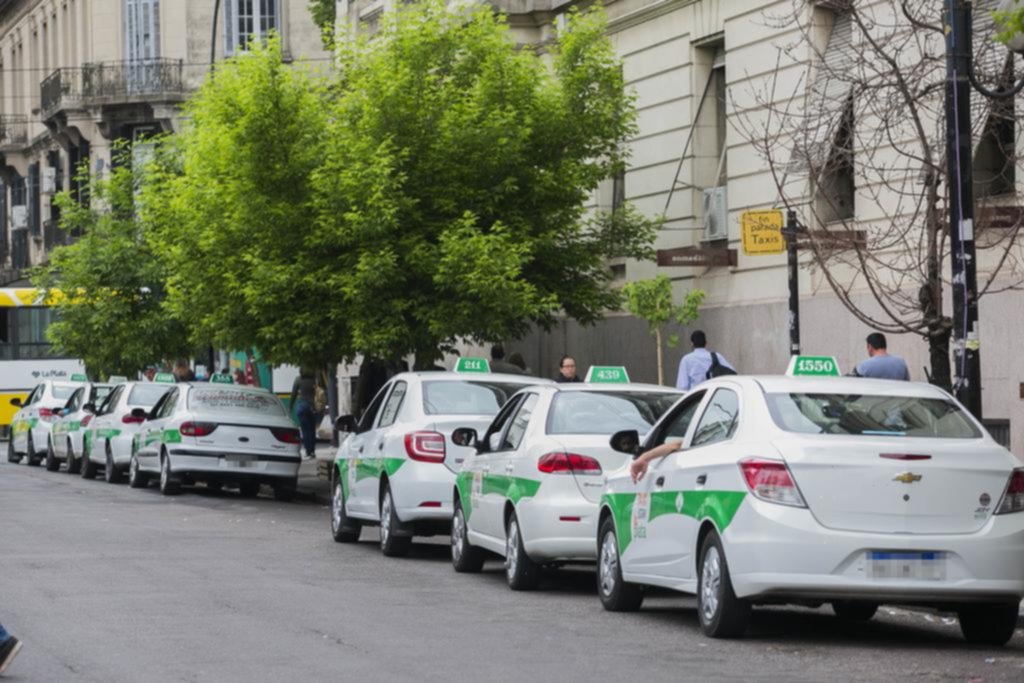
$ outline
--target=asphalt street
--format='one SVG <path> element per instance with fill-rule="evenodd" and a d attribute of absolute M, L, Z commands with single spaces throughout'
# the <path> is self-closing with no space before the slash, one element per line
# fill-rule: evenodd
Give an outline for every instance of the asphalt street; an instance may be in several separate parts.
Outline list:
<path fill-rule="evenodd" d="M 666 593 L 652 597 L 638 614 L 605 614 L 595 594 L 593 575 L 580 569 L 549 573 L 536 593 L 512 593 L 496 560 L 479 575 L 456 575 L 450 566 L 446 538 L 417 544 L 410 559 L 386 559 L 379 552 L 371 529 L 355 547 L 335 544 L 329 536 L 329 509 L 316 503 L 275 503 L 267 493 L 256 500 L 194 488 L 175 498 L 163 498 L 155 488 L 142 491 L 0 461 L 0 621 L 26 643 L 5 681 L 522 681 L 1024 681 L 1024 630 L 1004 649 L 967 646 L 953 618 L 886 608 L 869 624 L 843 624 L 828 609 L 768 608 L 757 610 L 747 638 L 731 641 L 709 640 L 700 633 L 692 600 Z"/>

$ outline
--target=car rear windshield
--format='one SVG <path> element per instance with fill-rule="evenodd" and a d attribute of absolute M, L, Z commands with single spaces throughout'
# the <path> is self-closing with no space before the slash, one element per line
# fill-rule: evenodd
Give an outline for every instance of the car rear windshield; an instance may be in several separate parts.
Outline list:
<path fill-rule="evenodd" d="M 682 394 L 672 393 L 596 391 L 563 391 L 555 395 L 548 419 L 547 434 L 581 434 L 610 435 L 621 430 L 634 429 L 642 433 L 647 432 L 662 414 L 677 401 Z"/>
<path fill-rule="evenodd" d="M 147 407 L 153 407 L 157 402 L 167 391 L 169 387 L 168 385 L 152 384 L 137 384 L 131 390 L 129 394 L 127 403 L 132 406 Z"/>
<path fill-rule="evenodd" d="M 769 409 L 776 424 L 784 430 L 795 433 L 968 439 L 979 438 L 981 434 L 966 413 L 949 400 L 938 398 L 848 394 L 773 393 L 767 395 Z"/>
<path fill-rule="evenodd" d="M 76 386 L 66 386 L 54 385 L 52 389 L 54 398 L 59 399 L 68 399 L 78 387 Z"/>
<path fill-rule="evenodd" d="M 277 397 L 269 393 L 241 390 L 228 388 L 198 387 L 191 390 L 188 399 L 188 406 L 190 410 L 206 412 L 223 413 L 245 413 L 249 414 L 279 417 L 286 415 L 283 406 Z"/>
<path fill-rule="evenodd" d="M 93 386 L 90 397 L 90 402 L 99 405 L 112 391 L 113 387 L 109 386 Z"/>
<path fill-rule="evenodd" d="M 526 385 L 488 381 L 464 381 L 427 381 L 423 383 L 423 409 L 427 415 L 495 415 L 508 398 Z"/>

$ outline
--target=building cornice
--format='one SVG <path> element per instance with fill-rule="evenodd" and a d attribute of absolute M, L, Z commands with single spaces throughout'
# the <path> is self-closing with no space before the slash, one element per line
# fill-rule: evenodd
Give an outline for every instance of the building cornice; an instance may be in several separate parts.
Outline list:
<path fill-rule="evenodd" d="M 700 0 L 658 0 L 645 6 L 617 16 L 609 18 L 607 32 L 611 34 L 630 28 L 670 13 L 688 5 L 694 4 Z"/>

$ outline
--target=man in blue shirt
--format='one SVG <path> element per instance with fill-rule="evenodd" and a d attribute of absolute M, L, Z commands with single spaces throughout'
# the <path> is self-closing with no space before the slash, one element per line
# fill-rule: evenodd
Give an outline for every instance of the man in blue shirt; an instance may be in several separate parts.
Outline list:
<path fill-rule="evenodd" d="M 676 387 L 684 391 L 691 389 L 709 379 L 708 374 L 713 365 L 712 353 L 706 349 L 707 342 L 705 332 L 698 330 L 692 333 L 690 339 L 694 350 L 683 357 L 680 363 L 677 378 Z M 722 355 L 716 353 L 719 365 L 730 371 L 722 374 L 735 374 L 735 369 Z"/>
<path fill-rule="evenodd" d="M 856 368 L 856 374 L 862 377 L 910 381 L 910 375 L 906 362 L 901 357 L 888 354 L 887 349 L 887 340 L 882 333 L 876 332 L 868 335 L 866 341 L 869 358 L 861 362 Z"/>

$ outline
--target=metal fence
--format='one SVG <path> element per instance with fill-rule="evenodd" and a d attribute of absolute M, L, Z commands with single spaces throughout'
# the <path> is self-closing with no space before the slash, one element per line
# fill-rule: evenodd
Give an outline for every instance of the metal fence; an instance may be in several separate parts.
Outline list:
<path fill-rule="evenodd" d="M 28 123 L 27 116 L 21 115 L 0 115 L 0 147 L 22 146 L 28 144 Z"/>
<path fill-rule="evenodd" d="M 185 91 L 183 75 L 184 67 L 183 60 L 161 59 L 88 63 L 80 67 L 57 69 L 41 83 L 41 105 L 44 112 L 52 112 L 62 105 L 73 103 L 89 104 L 94 101 L 166 94 L 181 94 Z"/>

